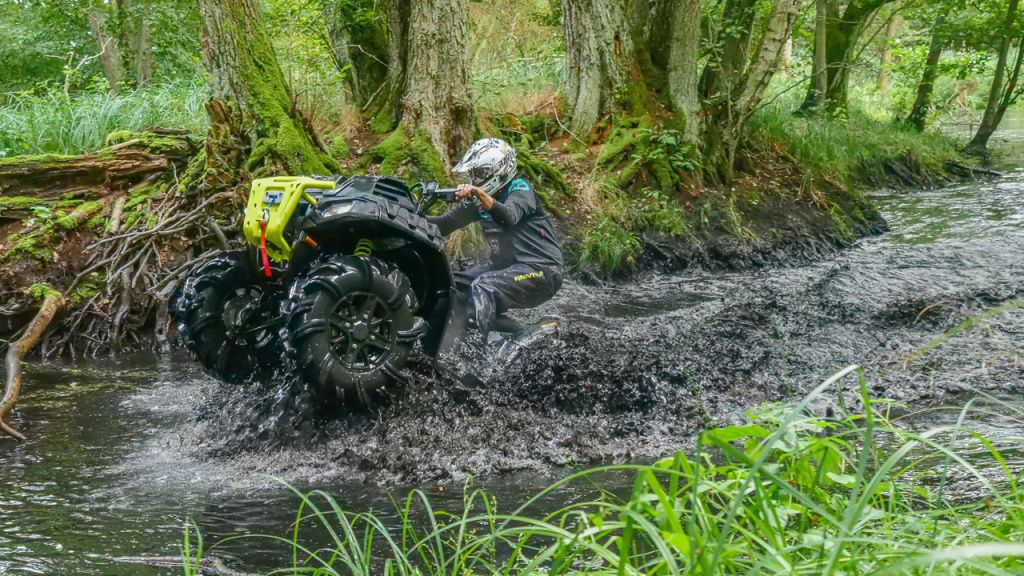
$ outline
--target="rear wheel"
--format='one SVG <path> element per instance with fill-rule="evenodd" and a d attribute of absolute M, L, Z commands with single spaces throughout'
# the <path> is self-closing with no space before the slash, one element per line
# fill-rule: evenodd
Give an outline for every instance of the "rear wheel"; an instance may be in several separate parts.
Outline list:
<path fill-rule="evenodd" d="M 181 342 L 194 355 L 209 374 L 228 383 L 244 383 L 255 377 L 271 373 L 280 363 L 283 353 L 275 324 L 275 305 L 278 299 L 277 291 L 262 278 L 250 253 L 246 251 L 232 251 L 219 254 L 188 277 L 179 288 L 173 307 L 174 318 Z"/>
<path fill-rule="evenodd" d="M 384 398 L 388 389 L 399 383 L 412 345 L 422 331 L 423 323 L 413 316 L 417 306 L 415 295 L 406 276 L 397 269 L 377 258 L 339 255 L 313 268 L 300 288 L 287 324 L 289 341 L 297 368 L 318 398 L 327 405 L 342 403 L 350 407 L 374 405 Z"/>

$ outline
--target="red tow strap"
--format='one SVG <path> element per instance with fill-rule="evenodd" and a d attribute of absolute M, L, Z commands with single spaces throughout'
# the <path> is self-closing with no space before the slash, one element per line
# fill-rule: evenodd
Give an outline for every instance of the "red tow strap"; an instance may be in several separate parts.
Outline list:
<path fill-rule="evenodd" d="M 266 243 L 267 224 L 266 220 L 260 220 L 260 226 L 261 230 L 260 247 L 259 247 L 262 260 L 263 269 L 265 273 L 266 277 L 270 278 L 272 275 Z"/>

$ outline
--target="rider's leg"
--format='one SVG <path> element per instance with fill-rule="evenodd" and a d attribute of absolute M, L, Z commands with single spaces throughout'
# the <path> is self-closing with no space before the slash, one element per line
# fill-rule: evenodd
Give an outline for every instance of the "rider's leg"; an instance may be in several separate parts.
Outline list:
<path fill-rule="evenodd" d="M 552 298 L 561 285 L 561 273 L 558 269 L 526 265 L 515 265 L 508 268 L 482 274 L 471 285 L 470 298 L 477 326 L 486 340 L 496 318 L 510 309 L 519 308 L 533 308 Z"/>

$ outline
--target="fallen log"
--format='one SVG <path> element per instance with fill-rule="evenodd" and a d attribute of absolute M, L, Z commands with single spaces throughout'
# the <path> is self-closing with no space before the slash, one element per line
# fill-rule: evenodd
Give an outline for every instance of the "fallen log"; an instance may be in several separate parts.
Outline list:
<path fill-rule="evenodd" d="M 87 199 L 98 199 L 113 193 L 126 191 L 148 178 L 156 177 L 173 169 L 182 170 L 198 149 L 186 131 L 157 129 L 139 133 L 115 132 L 108 139 L 109 147 L 93 153 L 75 156 L 52 155 L 22 156 L 0 159 L 0 198 L 32 198 L 40 200 L 52 200 L 71 197 Z"/>
<path fill-rule="evenodd" d="M 5 419 L 17 402 L 22 384 L 22 362 L 24 358 L 38 342 L 58 312 L 67 304 L 63 295 L 51 289 L 47 289 L 42 305 L 19 339 L 11 343 L 6 356 L 6 369 L 7 373 L 5 389 L 3 397 L 0 401 L 0 430 L 19 441 L 25 441 L 26 437 L 8 425 Z"/>

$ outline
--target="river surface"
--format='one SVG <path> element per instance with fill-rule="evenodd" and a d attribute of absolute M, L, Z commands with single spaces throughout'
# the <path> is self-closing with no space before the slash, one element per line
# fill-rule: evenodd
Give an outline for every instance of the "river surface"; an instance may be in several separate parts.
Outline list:
<path fill-rule="evenodd" d="M 391 513 L 391 495 L 401 499 L 410 487 L 423 487 L 441 508 L 459 509 L 465 481 L 491 490 L 509 508 L 576 465 L 651 459 L 686 447 L 701 426 L 737 421 L 744 410 L 766 401 L 791 400 L 850 363 L 865 365 L 873 393 L 923 406 L 959 403 L 979 389 L 1013 399 L 1024 387 L 1024 309 L 993 316 L 919 357 L 913 352 L 971 316 L 1024 297 L 1024 170 L 1009 170 L 1006 178 L 914 193 L 880 192 L 875 196 L 893 230 L 822 261 L 733 273 L 691 272 L 599 287 L 570 283 L 544 311 L 567 318 L 564 334 L 521 365 L 476 379 L 453 378 L 420 366 L 406 392 L 381 414 L 318 422 L 283 400 L 284 383 L 228 390 L 206 377 L 186 358 L 138 355 L 71 364 L 36 364 L 28 367 L 26 391 L 11 422 L 31 439 L 21 446 L 0 438 L 0 574 L 178 574 L 180 570 L 123 564 L 121 556 L 178 556 L 185 519 L 196 520 L 209 542 L 240 533 L 287 534 L 297 501 L 268 474 L 307 488 L 325 488 L 349 509 Z M 227 546 L 217 553 L 238 567 L 255 570 L 282 560 L 284 549 L 251 540 Z M 539 506 L 555 507 L 574 495 L 561 492 Z"/>

